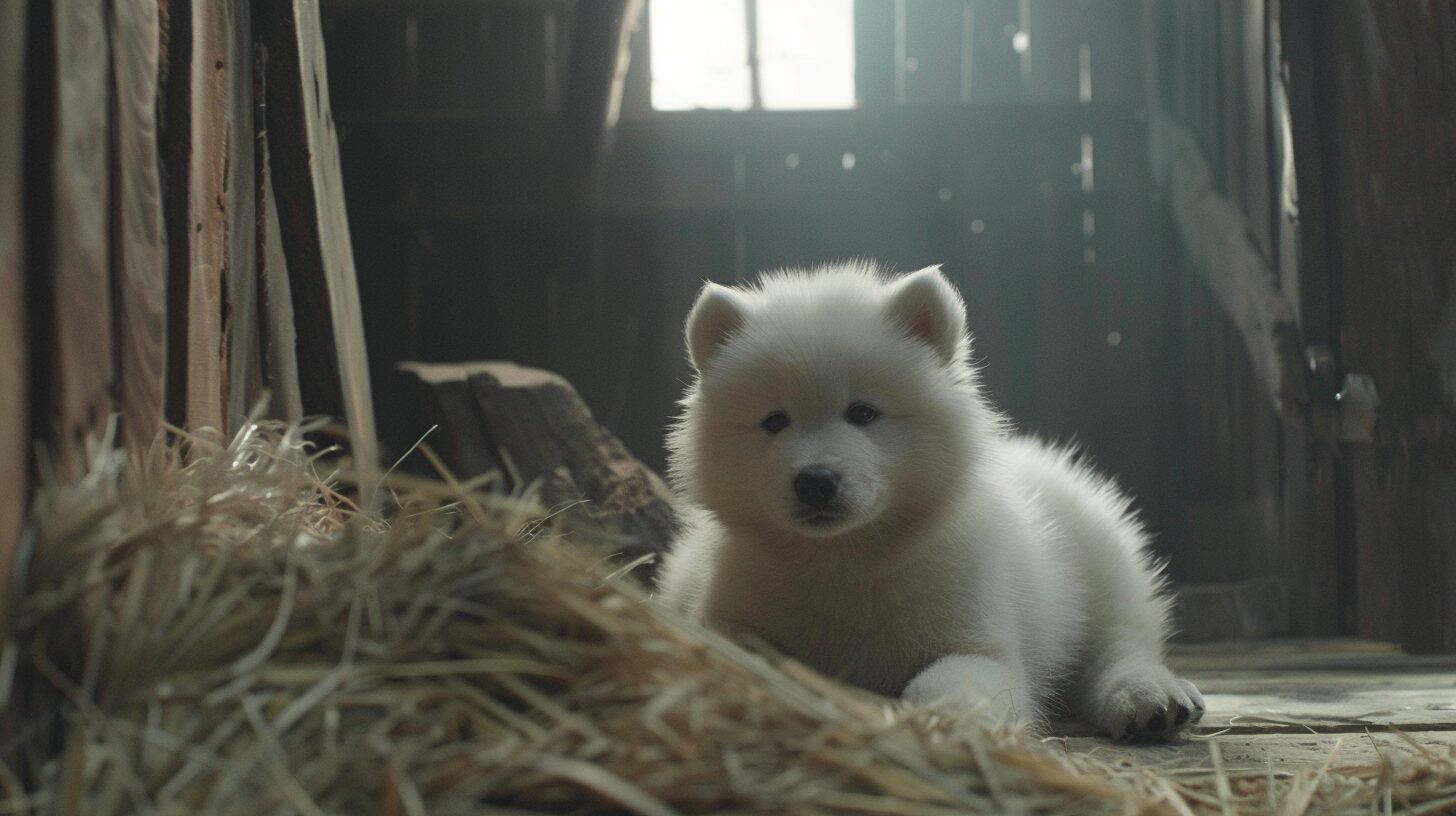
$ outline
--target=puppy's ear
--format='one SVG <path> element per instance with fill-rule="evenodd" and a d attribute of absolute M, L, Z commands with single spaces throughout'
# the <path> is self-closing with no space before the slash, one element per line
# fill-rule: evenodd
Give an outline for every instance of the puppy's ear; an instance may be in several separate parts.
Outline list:
<path fill-rule="evenodd" d="M 716 356 L 729 336 L 742 325 L 747 311 L 747 304 L 741 293 L 733 289 L 708 281 L 700 292 L 687 318 L 685 331 L 688 354 L 692 364 L 697 371 L 703 372 Z"/>
<path fill-rule="evenodd" d="M 941 272 L 939 264 L 907 274 L 893 283 L 888 309 L 890 319 L 902 326 L 908 336 L 929 346 L 936 354 L 942 364 L 948 365 L 961 357 L 966 344 L 966 324 L 964 302 L 956 289 Z"/>

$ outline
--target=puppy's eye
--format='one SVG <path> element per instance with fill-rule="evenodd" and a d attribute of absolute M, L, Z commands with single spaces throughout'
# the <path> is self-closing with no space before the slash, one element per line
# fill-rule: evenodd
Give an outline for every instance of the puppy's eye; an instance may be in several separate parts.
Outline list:
<path fill-rule="evenodd" d="M 783 411 L 777 411 L 770 414 L 760 423 L 761 427 L 772 434 L 777 434 L 789 425 L 789 417 Z"/>
<path fill-rule="evenodd" d="M 848 422 L 855 425 L 866 425 L 875 420 L 878 416 L 878 412 L 872 407 L 862 403 L 855 403 L 848 408 L 845 417 Z"/>

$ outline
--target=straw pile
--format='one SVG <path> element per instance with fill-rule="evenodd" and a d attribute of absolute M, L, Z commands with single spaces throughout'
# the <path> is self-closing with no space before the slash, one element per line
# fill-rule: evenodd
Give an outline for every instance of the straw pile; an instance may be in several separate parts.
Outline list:
<path fill-rule="evenodd" d="M 1456 802 L 1456 767 L 1450 757 L 1411 756 L 1375 769 L 1165 778 L 1144 769 L 1109 769 L 1022 736 L 897 709 L 887 701 L 840 686 L 788 661 L 749 652 L 656 611 L 600 550 L 522 496 L 504 496 L 470 485 L 394 481 L 392 511 L 383 517 L 360 512 L 341 496 L 298 430 L 251 426 L 227 444 L 196 438 L 150 451 L 143 466 L 126 466 L 120 453 L 103 449 L 79 486 L 49 486 L 37 504 L 38 541 L 16 627 L 6 641 L 0 699 L 25 713 L 22 766 L 0 770 L 4 812 L 315 813 L 725 812 L 867 813 L 1036 812 L 1254 813 L 1277 805 L 1291 813 L 1423 803 L 1433 812 Z"/>

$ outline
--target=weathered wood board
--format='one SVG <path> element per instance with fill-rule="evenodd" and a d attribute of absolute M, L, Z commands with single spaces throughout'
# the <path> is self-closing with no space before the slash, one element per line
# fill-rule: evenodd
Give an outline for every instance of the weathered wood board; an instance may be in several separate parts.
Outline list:
<path fill-rule="evenodd" d="M 1233 772 L 1244 771 L 1260 777 L 1269 772 L 1287 772 L 1303 767 L 1321 768 L 1328 760 L 1332 766 L 1377 764 L 1381 758 L 1414 750 L 1401 734 L 1383 733 L 1307 734 L 1226 735 L 1196 738 L 1170 745 L 1117 745 L 1096 737 L 1074 737 L 1052 740 L 1062 743 L 1069 752 L 1084 754 L 1116 765 L 1154 767 L 1162 771 L 1177 770 L 1211 772 L 1213 768 L 1209 744 L 1214 741 L 1218 744 L 1224 769 Z M 1456 750 L 1456 732 L 1425 732 L 1412 737 L 1424 748 L 1443 754 Z"/>
<path fill-rule="evenodd" d="M 289 421 L 297 421 L 304 416 L 298 369 L 295 317 L 286 258 L 283 250 L 279 215 L 273 189 L 267 138 L 255 139 L 256 212 L 256 244 L 255 257 L 258 269 L 258 318 L 264 381 L 269 384 L 272 396 L 271 414 Z M 255 121 L 261 124 L 265 121 L 267 101 L 267 50 L 259 47 L 254 59 Z"/>
<path fill-rule="evenodd" d="M 1083 724 L 1064 722 L 1049 740 L 1063 743 L 1069 751 L 1089 754 L 1108 762 L 1176 769 L 1211 769 L 1209 742 L 1218 742 L 1225 768 L 1287 771 L 1323 764 L 1339 744 L 1335 765 L 1376 761 L 1381 754 L 1411 750 L 1411 742 L 1445 753 L 1456 748 L 1456 656 L 1416 656 L 1405 654 L 1392 644 L 1347 638 L 1320 639 L 1281 639 L 1242 643 L 1205 644 L 1175 647 L 1172 662 L 1177 672 L 1195 682 L 1205 696 L 1208 712 L 1190 739 L 1171 745 L 1123 745 L 1096 736 Z"/>
<path fill-rule="evenodd" d="M 113 71 L 116 105 L 115 213 L 117 231 L 115 267 L 119 355 L 118 388 L 125 443 L 130 447 L 146 446 L 154 439 L 164 419 L 167 369 L 166 256 L 157 118 L 160 24 L 157 0 L 116 0 L 111 9 L 113 32 Z"/>
<path fill-rule="evenodd" d="M 255 125 L 254 72 L 251 0 L 225 0 L 223 4 L 231 22 L 226 43 L 226 68 L 229 73 L 225 100 L 227 160 L 226 186 L 230 196 L 226 214 L 227 247 L 225 328 L 228 378 L 225 393 L 227 422 L 234 427 L 244 421 L 261 395 L 262 378 L 259 333 L 256 221 L 258 216 L 254 166 L 257 137 Z"/>
<path fill-rule="evenodd" d="M 185 423 L 191 429 L 210 427 L 226 434 L 228 428 L 225 407 L 227 360 L 223 329 L 224 285 L 228 255 L 228 128 L 226 99 L 234 68 L 228 62 L 233 23 L 225 3 L 193 4 L 191 24 L 191 57 L 188 79 L 190 91 L 190 161 L 188 171 L 188 262 L 186 278 Z"/>
<path fill-rule="evenodd" d="M 108 119 L 110 52 L 105 3 L 100 0 L 60 0 L 53 4 L 56 54 L 55 132 L 52 171 L 54 228 L 50 231 L 55 344 L 51 452 L 58 473 L 72 477 L 81 471 L 87 439 L 99 436 L 112 407 L 114 341 L 111 284 L 109 124 Z"/>
<path fill-rule="evenodd" d="M 353 252 L 339 162 L 338 140 L 329 100 L 324 44 L 317 0 L 261 0 L 253 5 L 257 37 L 267 47 L 269 116 L 264 126 L 269 143 L 271 176 L 279 207 L 282 244 L 285 252 L 298 333 L 298 364 L 304 411 L 341 416 L 347 424 L 358 478 L 367 495 L 378 480 L 378 451 L 368 363 Z"/>

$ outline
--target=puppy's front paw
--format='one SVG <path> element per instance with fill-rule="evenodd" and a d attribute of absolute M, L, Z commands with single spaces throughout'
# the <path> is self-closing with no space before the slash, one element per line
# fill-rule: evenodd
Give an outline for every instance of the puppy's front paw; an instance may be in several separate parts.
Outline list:
<path fill-rule="evenodd" d="M 1175 677 L 1160 664 L 1112 672 L 1099 684 L 1099 698 L 1094 702 L 1096 725 L 1113 738 L 1129 741 L 1152 741 L 1172 738 L 1200 721 L 1206 708 L 1203 697 L 1192 683 Z"/>

